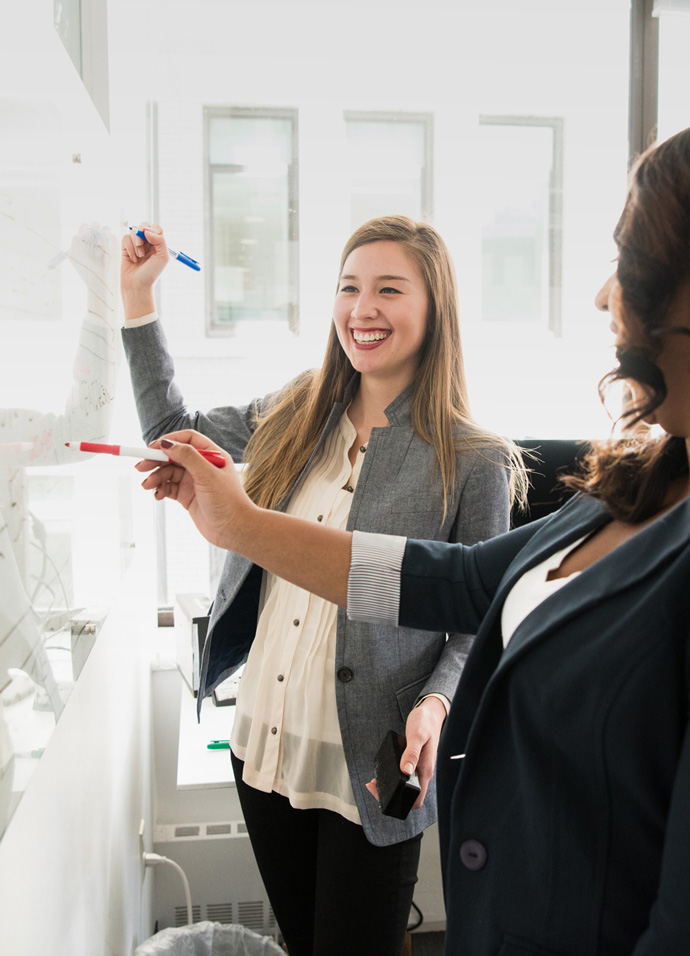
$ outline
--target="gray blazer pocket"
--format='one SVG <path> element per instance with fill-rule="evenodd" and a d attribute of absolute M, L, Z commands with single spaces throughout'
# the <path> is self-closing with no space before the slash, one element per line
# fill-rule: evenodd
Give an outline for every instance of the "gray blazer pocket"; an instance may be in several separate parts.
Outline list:
<path fill-rule="evenodd" d="M 430 674 L 429 674 L 401 688 L 396 691 L 396 697 L 403 721 L 406 721 L 408 715 L 429 679 Z"/>

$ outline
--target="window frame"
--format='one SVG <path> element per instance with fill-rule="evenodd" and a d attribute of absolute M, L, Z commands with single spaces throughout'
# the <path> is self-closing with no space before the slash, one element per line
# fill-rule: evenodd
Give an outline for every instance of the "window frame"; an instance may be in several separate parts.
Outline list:
<path fill-rule="evenodd" d="M 297 335 L 299 328 L 299 118 L 297 108 L 274 107 L 205 106 L 203 110 L 204 162 L 205 255 L 210 267 L 206 271 L 205 283 L 206 303 L 206 337 L 233 337 L 237 332 L 238 326 L 246 322 L 251 324 L 251 320 L 228 323 L 218 323 L 216 316 L 214 268 L 215 259 L 214 240 L 213 170 L 223 169 L 225 164 L 210 164 L 210 130 L 212 120 L 219 118 L 265 119 L 288 120 L 291 125 L 291 149 L 287 180 L 288 188 L 288 270 L 290 294 L 287 325 L 290 332 Z"/>

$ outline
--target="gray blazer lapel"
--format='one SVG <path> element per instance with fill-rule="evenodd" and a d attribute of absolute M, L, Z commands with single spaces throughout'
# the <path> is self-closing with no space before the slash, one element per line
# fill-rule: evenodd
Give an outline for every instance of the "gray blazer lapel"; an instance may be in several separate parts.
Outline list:
<path fill-rule="evenodd" d="M 293 495 L 311 466 L 315 458 L 320 452 L 325 442 L 339 421 L 344 411 L 351 402 L 359 383 L 359 375 L 355 375 L 347 385 L 342 402 L 334 404 L 322 432 L 312 453 L 289 492 L 275 510 L 280 511 L 285 511 Z"/>

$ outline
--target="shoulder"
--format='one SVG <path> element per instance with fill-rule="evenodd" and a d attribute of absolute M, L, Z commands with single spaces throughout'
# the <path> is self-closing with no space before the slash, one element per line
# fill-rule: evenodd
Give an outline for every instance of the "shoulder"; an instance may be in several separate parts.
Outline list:
<path fill-rule="evenodd" d="M 460 470 L 466 474 L 472 473 L 498 475 L 509 478 L 513 467 L 514 455 L 512 443 L 507 441 L 499 436 L 468 425 L 456 425 L 454 429 L 454 437 L 456 445 L 456 454 Z"/>
<path fill-rule="evenodd" d="M 262 415 L 284 408 L 291 409 L 297 409 L 303 407 L 313 390 L 318 373 L 316 369 L 309 369 L 299 374 L 280 388 L 266 395 L 261 399 L 256 401 Z"/>

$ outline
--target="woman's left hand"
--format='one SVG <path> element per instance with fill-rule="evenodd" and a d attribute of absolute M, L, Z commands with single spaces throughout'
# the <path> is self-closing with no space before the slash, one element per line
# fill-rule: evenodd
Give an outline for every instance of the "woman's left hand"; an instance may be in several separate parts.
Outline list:
<path fill-rule="evenodd" d="M 430 696 L 423 699 L 420 704 L 409 713 L 406 724 L 406 732 L 407 745 L 400 762 L 400 769 L 409 776 L 416 770 L 421 792 L 412 808 L 417 809 L 422 806 L 434 771 L 441 730 L 447 714 L 443 703 L 438 697 Z M 378 799 L 375 779 L 366 785 L 371 794 Z"/>

